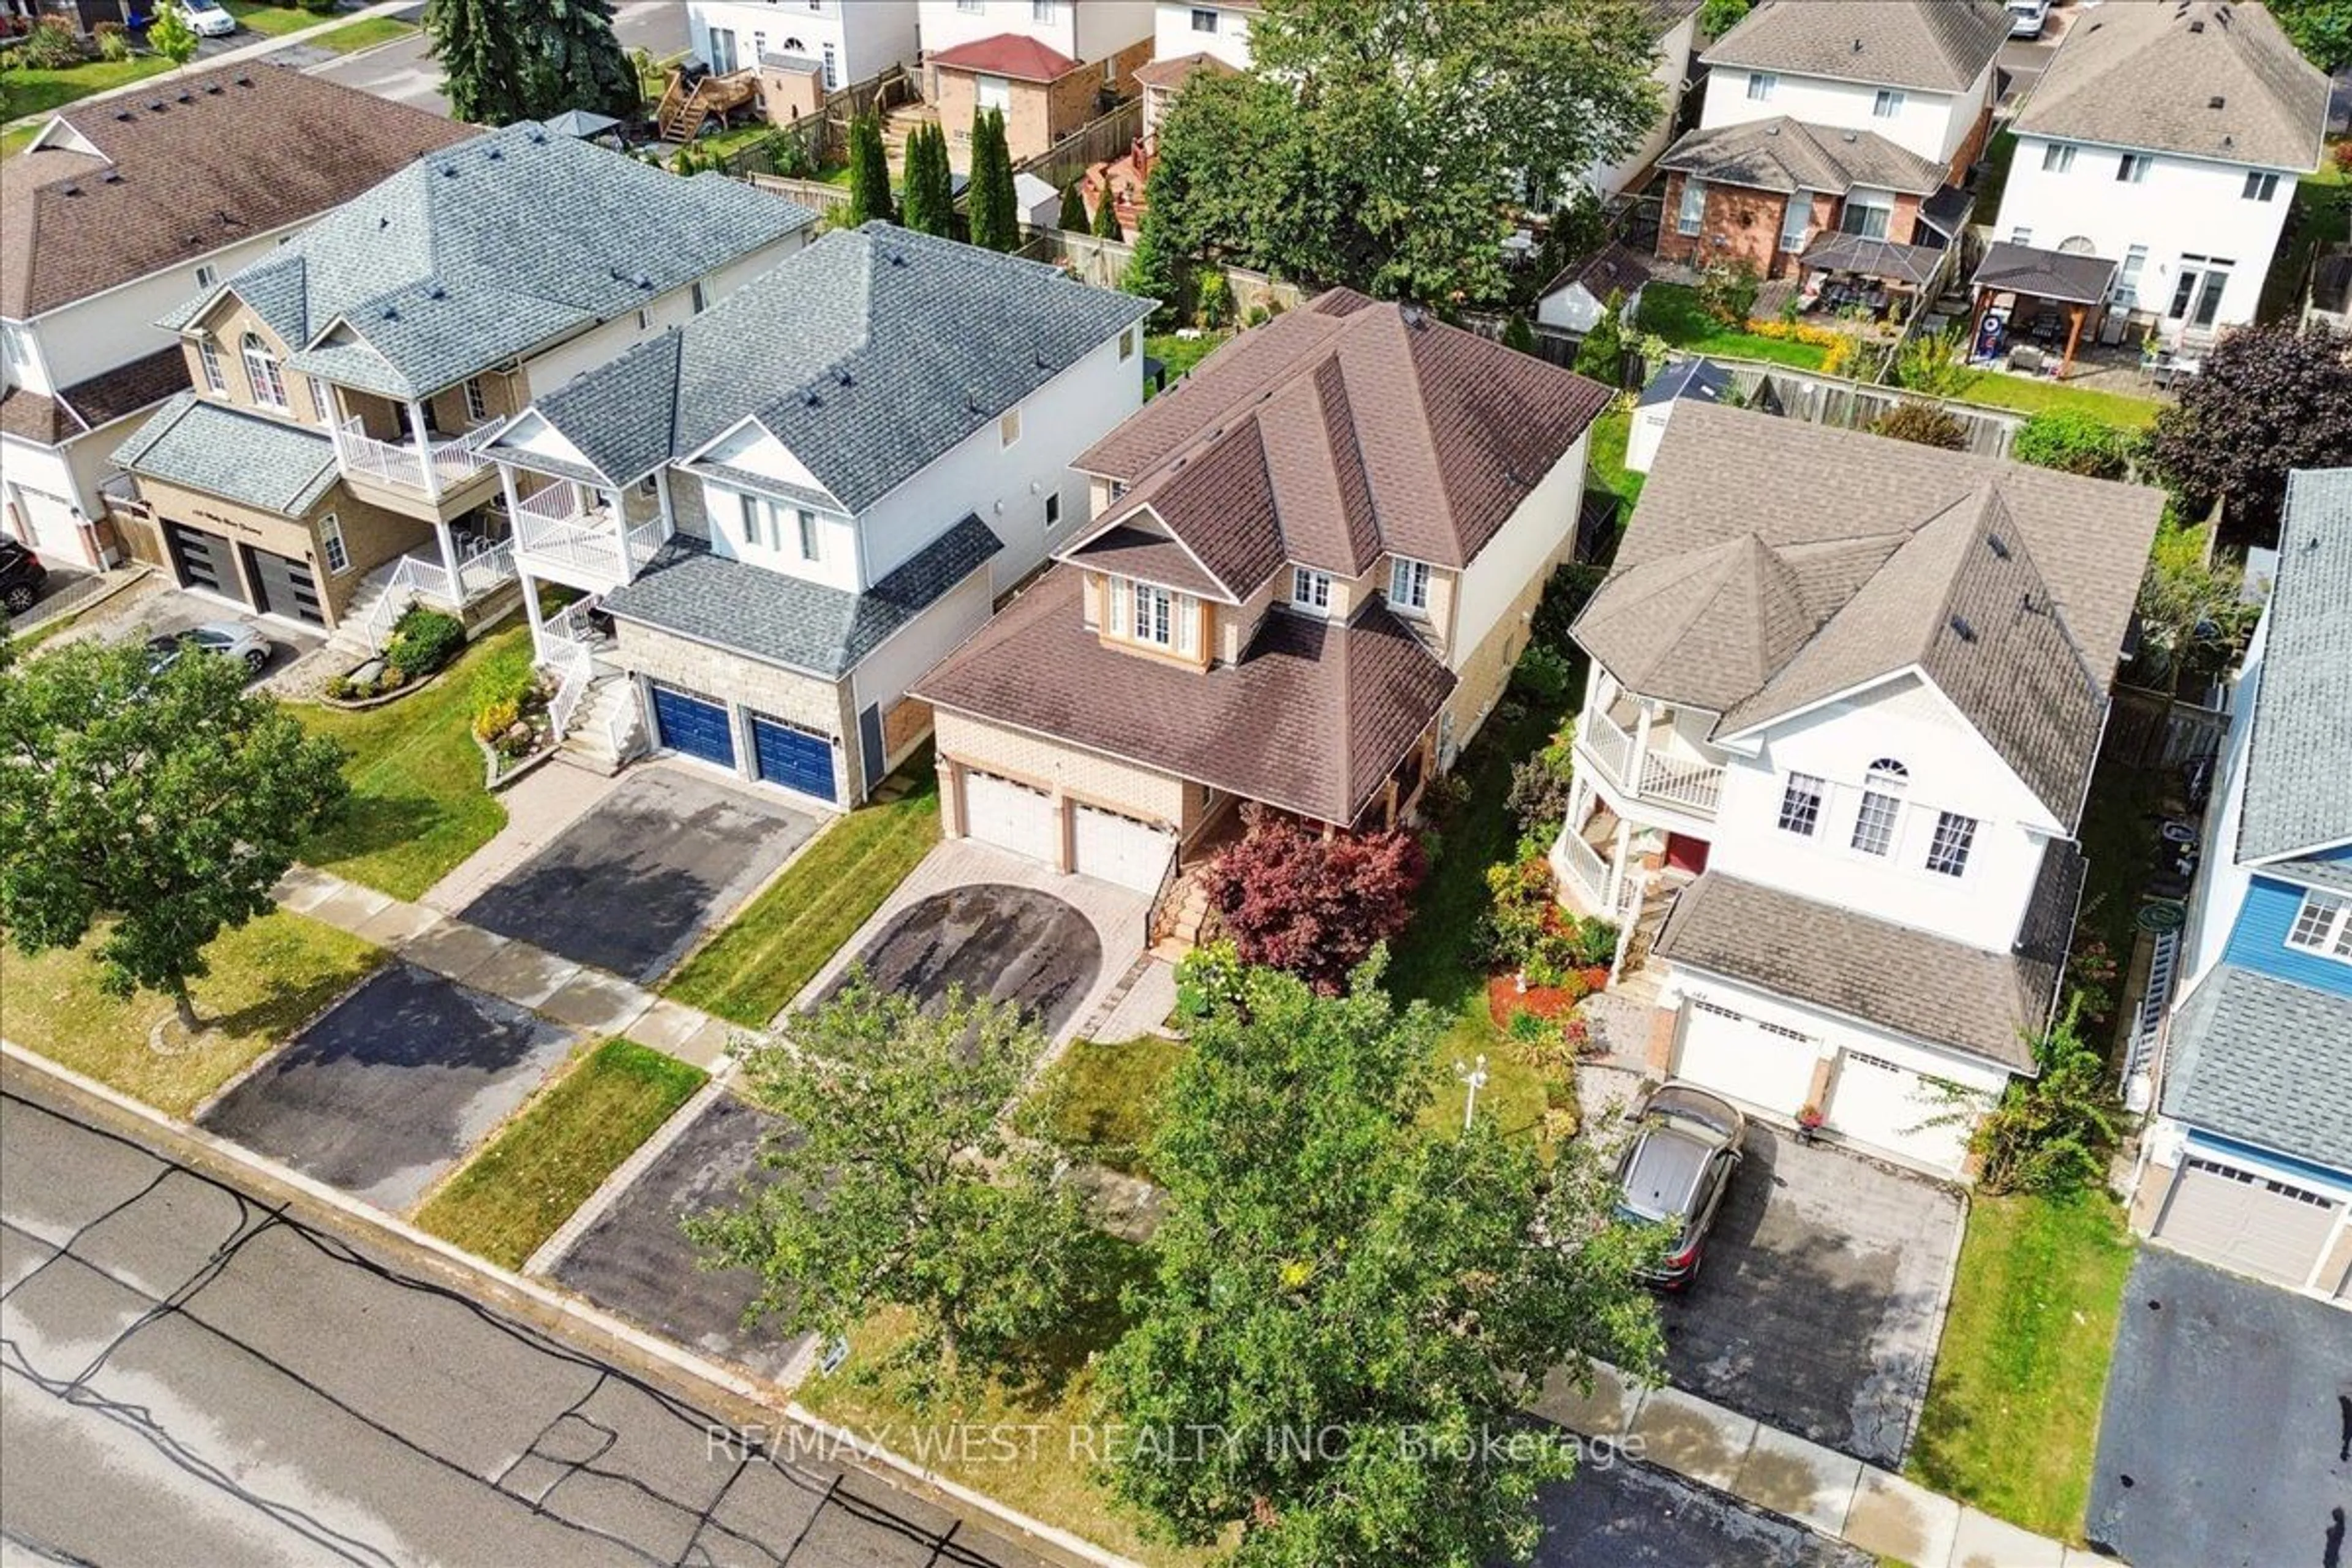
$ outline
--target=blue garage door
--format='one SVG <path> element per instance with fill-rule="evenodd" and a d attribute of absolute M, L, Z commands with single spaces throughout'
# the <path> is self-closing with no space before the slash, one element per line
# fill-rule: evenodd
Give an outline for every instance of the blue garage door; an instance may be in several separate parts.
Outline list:
<path fill-rule="evenodd" d="M 801 728 L 754 714 L 750 721 L 760 777 L 828 802 L 835 798 L 832 744 L 828 739 Z"/>
<path fill-rule="evenodd" d="M 652 687 L 653 705 L 662 744 L 682 753 L 732 768 L 735 764 L 734 747 L 727 710 L 719 704 L 656 684 Z"/>

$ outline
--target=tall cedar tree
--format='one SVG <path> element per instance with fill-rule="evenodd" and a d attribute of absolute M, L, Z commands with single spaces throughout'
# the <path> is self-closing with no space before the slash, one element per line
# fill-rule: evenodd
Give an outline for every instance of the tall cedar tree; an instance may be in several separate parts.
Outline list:
<path fill-rule="evenodd" d="M 1057 227 L 1068 232 L 1084 233 L 1088 231 L 1089 222 L 1082 189 L 1082 182 L 1075 179 L 1063 188 L 1057 221 Z"/>
<path fill-rule="evenodd" d="M 1293 817 L 1253 803 L 1243 807 L 1246 835 L 1214 859 L 1204 876 L 1204 889 L 1244 963 L 1283 969 L 1330 992 L 1379 944 L 1400 933 L 1412 917 L 1411 896 L 1427 872 L 1427 859 L 1417 837 L 1405 830 L 1325 835 Z"/>
<path fill-rule="evenodd" d="M 1253 70 L 1228 77 L 1196 76 L 1161 122 L 1151 202 L 1170 218 L 1163 237 L 1177 256 L 1212 256 L 1314 285 L 1348 284 L 1380 297 L 1480 305 L 1504 297 L 1501 242 L 1522 189 L 1563 190 L 1587 169 L 1627 152 L 1664 109 L 1653 71 L 1655 47 L 1641 7 L 1610 0 L 1268 0 L 1251 26 Z"/>
<path fill-rule="evenodd" d="M 2159 411 L 2149 449 L 2158 470 L 2199 510 L 2221 498 L 2227 500 L 2226 526 L 2233 535 L 2258 544 L 2275 542 L 2290 469 L 2341 466 L 2352 459 L 2352 363 L 2346 338 L 2318 326 L 2301 331 L 2292 322 L 2236 330 L 2223 336 L 2204 357 L 2200 373 L 2180 388 L 2178 404 Z"/>
<path fill-rule="evenodd" d="M 1115 240 L 1124 239 L 1124 232 L 1118 220 L 1115 195 L 1107 178 L 1094 215 L 1092 231 L 1097 237 Z"/>
<path fill-rule="evenodd" d="M 1656 1365 L 1661 1343 L 1655 1303 L 1633 1277 L 1661 1242 L 1617 1218 L 1615 1184 L 1586 1140 L 1564 1145 L 1548 1167 L 1531 1142 L 1481 1115 L 1465 1133 L 1425 1127 L 1444 1021 L 1423 1002 L 1398 1013 L 1367 963 L 1341 996 L 1325 998 L 1292 976 L 1237 965 L 1213 947 L 1187 961 L 1186 991 L 1206 999 L 1187 1030 L 1191 1049 L 1160 1100 L 1149 1167 L 1163 1175 L 1169 1204 L 1153 1240 L 1154 1279 L 1128 1296 L 1132 1327 L 1101 1363 L 1100 1381 L 1115 1419 L 1147 1440 L 1115 1445 L 1109 1486 L 1183 1542 L 1203 1544 L 1238 1533 L 1231 1563 L 1247 1568 L 1360 1568 L 1526 1560 L 1541 1530 L 1532 1494 L 1573 1468 L 1572 1447 L 1517 1423 L 1517 1415 L 1555 1368 L 1582 1383 L 1595 1356 L 1640 1373 Z"/>
<path fill-rule="evenodd" d="M 428 0 L 421 19 L 433 55 L 445 73 L 444 91 L 456 120 L 497 127 L 531 117 L 528 80 L 529 63 L 520 29 L 512 16 L 511 0 Z"/>
<path fill-rule="evenodd" d="M 1006 253 L 1018 248 L 1022 242 L 1017 219 L 1017 206 L 1003 116 L 999 110 L 975 111 L 969 203 L 971 244 Z"/>
<path fill-rule="evenodd" d="M 884 141 L 878 121 L 869 114 L 854 120 L 850 133 L 850 191 L 847 223 L 853 228 L 873 220 L 896 222 Z"/>
<path fill-rule="evenodd" d="M 531 88 L 530 118 L 546 119 L 575 108 L 627 119 L 638 113 L 642 101 L 635 74 L 614 34 L 613 0 L 514 0 L 513 20 L 528 51 L 527 77 Z"/>
<path fill-rule="evenodd" d="M 955 220 L 951 174 L 943 131 L 936 125 L 918 126 L 907 142 L 902 217 L 906 226 L 922 233 L 953 238 Z"/>
<path fill-rule="evenodd" d="M 0 669 L 0 922 L 22 953 L 74 946 L 98 930 L 101 988 L 117 996 L 144 988 L 171 995 L 184 1028 L 197 1028 L 189 984 L 207 972 L 203 950 L 226 928 L 238 927 L 275 908 L 270 889 L 292 865 L 299 844 L 347 798 L 340 746 L 310 735 L 268 695 L 247 691 L 244 662 L 194 652 L 154 673 L 143 647 L 82 642 Z"/>
<path fill-rule="evenodd" d="M 1139 217 L 1131 257 L 1120 284 L 1127 293 L 1160 301 L 1149 322 L 1154 331 L 1168 331 L 1182 325 L 1182 281 L 1178 257 L 1168 237 L 1170 220 L 1163 216 L 1160 204 L 1163 192 L 1172 187 L 1164 158 L 1155 163 L 1147 179 L 1145 205 Z"/>

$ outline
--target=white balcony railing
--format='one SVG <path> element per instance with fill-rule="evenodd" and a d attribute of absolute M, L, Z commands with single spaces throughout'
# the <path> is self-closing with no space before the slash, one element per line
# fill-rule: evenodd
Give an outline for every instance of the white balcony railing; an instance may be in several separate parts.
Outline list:
<path fill-rule="evenodd" d="M 478 448 L 496 430 L 488 424 L 467 435 L 428 442 L 421 448 L 416 441 L 386 442 L 368 436 L 361 420 L 352 417 L 341 426 L 338 446 L 344 471 L 437 499 L 446 490 L 488 470 L 492 465 Z"/>
<path fill-rule="evenodd" d="M 560 566 L 617 584 L 631 575 L 624 539 L 610 524 L 608 512 L 591 515 L 575 512 L 569 521 L 533 515 L 527 500 L 514 515 L 515 546 L 525 561 Z"/>
<path fill-rule="evenodd" d="M 518 500 L 516 510 L 519 516 L 528 516 L 543 521 L 557 522 L 574 521 L 587 515 L 579 487 L 568 481 L 560 481 Z"/>
<path fill-rule="evenodd" d="M 1588 715 L 1579 731 L 1577 737 L 1612 781 L 1623 787 L 1629 774 L 1633 747 L 1633 736 L 1614 722 L 1604 710 L 1597 710 Z"/>
<path fill-rule="evenodd" d="M 1638 797 L 1701 816 L 1712 816 L 1718 807 L 1725 769 L 1722 765 L 1662 752 L 1655 747 L 1670 731 L 1654 724 L 1651 749 L 1639 749 L 1634 736 L 1617 723 L 1602 710 L 1587 714 L 1578 731 L 1578 741 L 1616 788 Z M 1633 761 L 1638 749 L 1642 754 L 1637 778 Z"/>
<path fill-rule="evenodd" d="M 1597 850 L 1573 831 L 1564 830 L 1555 847 L 1554 862 L 1556 871 L 1570 883 L 1588 910 L 1601 910 L 1606 903 L 1610 867 Z"/>

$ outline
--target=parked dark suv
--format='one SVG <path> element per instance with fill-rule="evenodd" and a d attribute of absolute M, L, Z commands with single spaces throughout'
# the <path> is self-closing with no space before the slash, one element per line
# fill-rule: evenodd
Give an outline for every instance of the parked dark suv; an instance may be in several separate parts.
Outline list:
<path fill-rule="evenodd" d="M 0 537 L 0 605 L 11 615 L 21 615 L 32 606 L 45 584 L 47 574 L 45 566 L 32 552 L 15 541 Z"/>
<path fill-rule="evenodd" d="M 1634 1136 L 1619 1162 L 1620 1214 L 1631 1219 L 1673 1227 L 1669 1249 L 1657 1267 L 1644 1275 L 1649 1284 L 1676 1290 L 1688 1285 L 1699 1270 L 1705 1239 L 1742 1156 L 1745 1116 L 1721 1098 L 1685 1083 L 1669 1082 L 1653 1092 L 1636 1111 Z"/>

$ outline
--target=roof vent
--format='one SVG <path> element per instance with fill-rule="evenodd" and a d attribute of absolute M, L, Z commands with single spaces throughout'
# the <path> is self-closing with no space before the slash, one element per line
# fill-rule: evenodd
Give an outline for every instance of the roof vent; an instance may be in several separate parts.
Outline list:
<path fill-rule="evenodd" d="M 148 107 L 150 111 L 158 114 L 166 112 L 167 109 L 166 103 L 161 100 L 150 101 Z"/>
<path fill-rule="evenodd" d="M 436 300 L 441 300 L 446 299 L 446 292 L 444 287 L 436 283 L 429 288 L 427 298 Z"/>
<path fill-rule="evenodd" d="M 101 175 L 101 182 L 108 184 L 119 184 L 124 182 L 124 177 L 118 168 L 109 167 Z"/>
<path fill-rule="evenodd" d="M 888 254 L 887 259 L 890 266 L 902 268 L 908 266 L 908 258 L 903 252 L 893 251 Z"/>
<path fill-rule="evenodd" d="M 545 132 L 541 130 L 535 128 L 527 134 L 527 139 L 534 144 L 544 144 L 547 140 Z"/>
<path fill-rule="evenodd" d="M 814 408 L 822 406 L 822 400 L 820 395 L 813 388 L 804 392 L 803 399 L 804 407 Z"/>
<path fill-rule="evenodd" d="M 486 160 L 493 162 L 503 160 L 503 152 L 501 148 L 494 145 L 486 150 Z"/>
<path fill-rule="evenodd" d="M 184 105 L 193 103 L 194 95 L 187 89 L 184 89 L 175 96 L 174 101 Z"/>
<path fill-rule="evenodd" d="M 78 184 L 68 184 L 61 187 L 60 194 L 67 197 L 79 197 L 82 193 Z"/>
<path fill-rule="evenodd" d="M 835 370 L 835 380 L 837 384 L 845 388 L 853 385 L 853 375 L 845 366 Z"/>
<path fill-rule="evenodd" d="M 204 89 L 206 96 L 221 96 L 225 90 L 216 80 L 206 84 Z"/>
<path fill-rule="evenodd" d="M 642 289 L 650 289 L 655 286 L 648 275 L 640 274 L 635 280 L 636 287 Z"/>
<path fill-rule="evenodd" d="M 387 305 L 382 312 L 381 319 L 386 321 L 396 321 L 400 320 L 399 310 L 396 306 Z"/>
<path fill-rule="evenodd" d="M 2218 94 L 2210 97 L 2208 105 L 2209 109 L 2216 110 L 2221 110 L 2225 107 L 2226 100 L 2223 95 Z"/>
<path fill-rule="evenodd" d="M 379 231 L 390 227 L 390 220 L 388 216 L 379 215 Z"/>
<path fill-rule="evenodd" d="M 250 88 L 255 85 L 252 78 L 247 75 L 241 75 L 234 79 L 235 84 L 241 88 Z"/>
<path fill-rule="evenodd" d="M 1409 328 L 1418 329 L 1425 325 L 1425 313 L 1420 307 L 1413 305 L 1401 305 L 1400 310 L 1400 317 L 1403 324 Z"/>
<path fill-rule="evenodd" d="M 460 171 L 456 164 L 445 165 L 441 172 L 446 178 L 457 178 Z"/>
<path fill-rule="evenodd" d="M 130 122 L 135 119 L 134 113 L 127 109 L 117 112 L 113 117 L 118 122 Z"/>
<path fill-rule="evenodd" d="M 1965 617 L 1956 615 L 1949 618 L 1948 624 L 1952 631 L 1958 636 L 1964 643 L 1974 644 L 1978 639 L 1976 631 Z"/>
<path fill-rule="evenodd" d="M 1999 559 L 2007 560 L 2011 558 L 2011 552 L 2004 540 L 1997 533 L 1988 533 L 1987 542 L 1993 554 Z"/>
<path fill-rule="evenodd" d="M 1853 40 L 1851 53 L 1858 55 L 1864 51 L 1864 44 L 1862 37 L 1858 37 Z"/>
<path fill-rule="evenodd" d="M 2205 30 L 2205 22 L 2201 19 L 2197 19 L 2189 22 L 2188 31 L 2193 35 L 2201 35 Z"/>
<path fill-rule="evenodd" d="M 1851 144 L 1858 142 L 1858 136 L 1856 132 L 1850 130 L 1843 132 L 1842 139 L 1844 142 Z"/>

